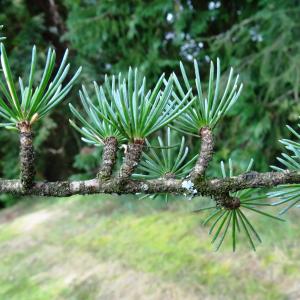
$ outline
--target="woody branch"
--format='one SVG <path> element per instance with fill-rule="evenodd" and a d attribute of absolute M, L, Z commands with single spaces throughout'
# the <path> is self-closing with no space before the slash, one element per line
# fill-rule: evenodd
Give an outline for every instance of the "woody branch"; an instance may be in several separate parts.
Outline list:
<path fill-rule="evenodd" d="M 106 181 L 96 179 L 81 181 L 36 182 L 30 189 L 26 190 L 22 189 L 22 184 L 20 180 L 0 180 L 0 192 L 22 195 L 57 196 L 70 196 L 80 194 L 88 194 L 107 193 L 130 194 L 143 193 L 147 194 L 160 193 L 183 194 L 189 193 L 189 189 L 186 188 L 184 184 L 187 180 L 169 179 L 141 180 L 128 180 L 125 184 L 116 179 L 104 180 Z M 198 182 L 193 185 L 193 190 L 196 191 L 194 195 L 212 196 L 234 192 L 249 188 L 255 188 L 272 187 L 284 184 L 293 184 L 300 183 L 300 172 L 295 172 L 288 171 L 284 172 L 264 172 L 266 173 L 251 172 L 223 179 L 218 178 L 205 180 Z"/>

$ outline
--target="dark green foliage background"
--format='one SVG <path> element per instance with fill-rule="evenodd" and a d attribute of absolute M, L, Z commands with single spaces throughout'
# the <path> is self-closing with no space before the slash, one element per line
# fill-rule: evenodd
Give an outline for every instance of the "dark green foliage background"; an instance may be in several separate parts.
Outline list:
<path fill-rule="evenodd" d="M 111 74 L 127 70 L 128 66 L 139 66 L 149 78 L 149 84 L 153 83 L 163 71 L 168 74 L 173 70 L 178 71 L 178 60 L 183 61 L 191 75 L 193 71 L 191 58 L 196 58 L 200 63 L 203 80 L 208 74 L 208 59 L 220 57 L 223 71 L 231 65 L 240 73 L 245 86 L 239 102 L 218 127 L 216 133 L 216 153 L 211 171 L 215 176 L 218 162 L 231 157 L 243 167 L 252 156 L 255 160 L 255 168 L 260 171 L 267 170 L 282 149 L 277 140 L 282 137 L 288 137 L 288 132 L 284 128 L 285 124 L 296 125 L 300 109 L 299 95 L 300 79 L 300 0 L 279 1 L 258 0 L 230 1 L 197 1 L 169 0 L 165 1 L 81 0 L 64 0 L 56 1 L 56 12 L 60 17 L 59 26 L 52 10 L 47 5 L 48 1 L 38 0 L 0 0 L 0 23 L 6 26 L 2 32 L 7 38 L 6 43 L 12 64 L 12 68 L 16 76 L 28 72 L 28 64 L 32 45 L 37 44 L 41 61 L 44 57 L 46 48 L 50 45 L 56 47 L 59 57 L 66 46 L 71 50 L 72 67 L 84 66 L 80 81 L 89 86 L 92 81 L 102 82 L 105 73 Z M 37 126 L 36 137 L 38 172 L 39 179 L 55 180 L 72 176 L 79 177 L 94 176 L 101 151 L 90 148 L 82 144 L 79 137 L 68 125 L 69 113 L 66 102 Z M 0 176 L 7 178 L 18 177 L 18 140 L 16 134 L 2 129 L 0 133 Z M 77 90 L 75 89 L 67 101 L 78 104 Z"/>

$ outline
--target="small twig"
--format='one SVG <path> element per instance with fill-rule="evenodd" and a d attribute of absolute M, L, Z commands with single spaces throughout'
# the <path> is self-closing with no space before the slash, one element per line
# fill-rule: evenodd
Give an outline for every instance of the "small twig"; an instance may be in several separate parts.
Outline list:
<path fill-rule="evenodd" d="M 25 121 L 18 124 L 18 128 L 20 133 L 20 178 L 22 185 L 23 190 L 29 190 L 33 185 L 35 173 L 34 160 L 35 157 L 33 145 L 33 134 L 30 123 Z"/>
<path fill-rule="evenodd" d="M 110 178 L 112 174 L 113 168 L 116 162 L 116 158 L 118 143 L 117 139 L 114 137 L 109 137 L 104 140 L 103 152 L 102 159 L 102 164 L 97 175 L 97 178 L 101 179 L 106 180 Z"/>
<path fill-rule="evenodd" d="M 126 147 L 124 152 L 124 161 L 120 169 L 119 178 L 121 181 L 125 181 L 130 178 L 130 177 L 133 173 L 135 169 L 138 165 L 140 161 L 141 158 L 144 145 L 144 140 L 142 139 L 136 139 L 133 143 L 129 143 Z"/>
<path fill-rule="evenodd" d="M 192 181 L 195 181 L 204 177 L 205 173 L 206 170 L 212 158 L 213 154 L 213 149 L 214 145 L 213 138 L 212 130 L 211 129 L 207 127 L 202 127 L 204 128 L 201 128 L 199 133 L 201 140 L 201 147 L 199 157 L 196 163 L 194 168 L 190 174 Z"/>

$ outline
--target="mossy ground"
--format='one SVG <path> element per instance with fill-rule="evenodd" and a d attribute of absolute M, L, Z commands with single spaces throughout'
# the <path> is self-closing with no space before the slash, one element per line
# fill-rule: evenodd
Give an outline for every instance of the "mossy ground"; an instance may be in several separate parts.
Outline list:
<path fill-rule="evenodd" d="M 106 196 L 103 195 L 54 199 L 48 198 L 24 199 L 21 203 L 0 213 L 0 299 L 19 300 L 76 299 L 188 299 L 300 299 L 300 247 L 299 212 L 295 211 L 289 214 L 289 221 L 284 224 L 256 216 L 256 226 L 265 240 L 256 253 L 248 249 L 246 243 L 240 241 L 237 253 L 232 253 L 228 241 L 219 252 L 215 252 L 207 233 L 208 229 L 200 224 L 206 215 L 190 213 L 194 208 L 199 206 L 200 200 L 172 202 L 167 210 L 162 202 L 147 200 L 142 201 L 128 197 Z"/>

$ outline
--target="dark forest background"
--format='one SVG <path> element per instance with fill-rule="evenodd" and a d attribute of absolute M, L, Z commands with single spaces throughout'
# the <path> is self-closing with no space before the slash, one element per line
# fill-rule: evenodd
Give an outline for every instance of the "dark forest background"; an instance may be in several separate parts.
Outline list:
<path fill-rule="evenodd" d="M 105 74 L 112 74 L 127 70 L 130 65 L 140 67 L 152 84 L 164 72 L 178 71 L 180 59 L 184 62 L 192 77 L 193 71 L 192 59 L 196 58 L 200 62 L 202 78 L 207 78 L 209 60 L 220 57 L 223 71 L 232 66 L 239 72 L 244 83 L 244 89 L 238 103 L 220 125 L 216 132 L 216 155 L 213 162 L 215 166 L 222 159 L 232 158 L 240 164 L 246 164 L 252 156 L 255 160 L 255 168 L 260 171 L 267 170 L 269 165 L 274 163 L 283 148 L 278 142 L 279 138 L 288 137 L 288 132 L 285 128 L 285 124 L 296 126 L 300 112 L 299 90 L 300 84 L 300 0 L 271 1 L 267 0 L 199 1 L 169 0 L 165 1 L 81 0 L 0 0 L 0 24 L 4 25 L 1 35 L 7 36 L 5 43 L 9 53 L 13 71 L 16 76 L 28 72 L 32 45 L 36 44 L 42 65 L 48 46 L 55 47 L 60 58 L 66 48 L 70 48 L 72 65 L 74 69 L 82 64 L 83 70 L 78 85 L 65 103 L 61 105 L 35 128 L 38 178 L 48 180 L 56 180 L 73 177 L 89 177 L 94 175 L 99 163 L 100 149 L 90 148 L 83 144 L 75 131 L 71 129 L 67 119 L 71 116 L 66 102 L 72 101 L 75 105 L 79 104 L 78 89 L 81 83 L 91 87 L 92 80 L 102 83 Z M 13 132 L 1 129 L 0 134 L 0 177 L 11 178 L 18 178 L 18 136 Z M 197 144 L 191 138 L 190 143 Z"/>

